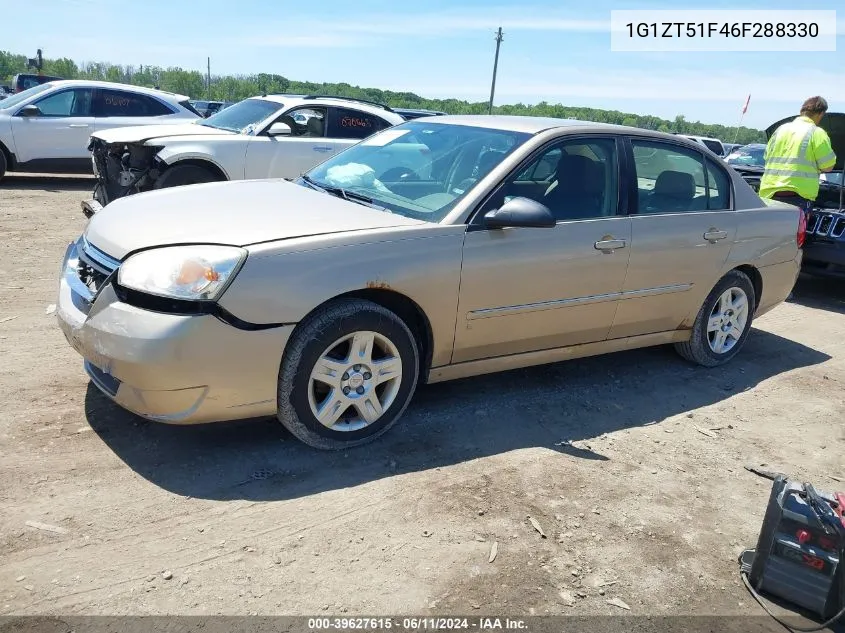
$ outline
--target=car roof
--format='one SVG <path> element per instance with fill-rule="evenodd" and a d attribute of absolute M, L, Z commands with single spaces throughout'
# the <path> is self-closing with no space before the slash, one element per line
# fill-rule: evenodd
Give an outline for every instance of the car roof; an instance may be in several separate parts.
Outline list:
<path fill-rule="evenodd" d="M 566 130 L 565 129 L 641 135 L 675 141 L 679 140 L 679 135 L 636 127 L 574 119 L 569 119 L 545 117 L 536 117 L 524 115 L 444 115 L 427 119 L 425 124 L 465 125 L 533 134 L 537 134 L 554 129 Z M 681 136 L 681 142 L 692 143 L 689 139 Z"/>
<path fill-rule="evenodd" d="M 249 98 L 275 102 L 287 108 L 302 105 L 320 105 L 324 106 L 335 105 L 341 105 L 354 108 L 358 110 L 372 114 L 391 121 L 396 124 L 406 121 L 403 117 L 391 109 L 353 99 L 348 99 L 338 96 L 322 96 L 312 97 L 302 94 L 262 94 Z"/>
<path fill-rule="evenodd" d="M 174 101 L 188 100 L 189 96 L 147 87 L 121 83 L 95 80 L 55 80 L 48 82 L 52 85 L 64 87 L 84 87 L 109 88 L 117 90 L 132 91 Z"/>

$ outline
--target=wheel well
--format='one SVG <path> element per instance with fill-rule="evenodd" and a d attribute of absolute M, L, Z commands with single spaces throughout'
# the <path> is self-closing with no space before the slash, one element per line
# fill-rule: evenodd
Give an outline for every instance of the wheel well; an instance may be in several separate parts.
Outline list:
<path fill-rule="evenodd" d="M 229 180 L 225 173 L 215 163 L 201 159 L 184 159 L 168 165 L 167 169 L 171 169 L 180 166 L 192 165 L 206 169 L 214 174 L 222 180 L 227 181 Z"/>
<path fill-rule="evenodd" d="M 425 382 L 430 367 L 433 350 L 433 337 L 430 323 L 427 317 L 419 305 L 407 296 L 392 290 L 373 288 L 366 288 L 349 292 L 334 298 L 358 298 L 371 301 L 389 310 L 398 316 L 409 328 L 416 338 L 420 353 L 420 381 Z"/>
<path fill-rule="evenodd" d="M 14 171 L 15 165 L 15 160 L 10 150 L 6 147 L 4 143 L 0 142 L 0 150 L 4 155 L 6 160 L 7 168 L 6 166 L 7 171 Z"/>
<path fill-rule="evenodd" d="M 760 305 L 760 301 L 762 294 L 762 277 L 758 269 L 750 265 L 742 265 L 735 269 L 747 275 L 751 281 L 754 289 L 755 297 L 755 310 Z"/>

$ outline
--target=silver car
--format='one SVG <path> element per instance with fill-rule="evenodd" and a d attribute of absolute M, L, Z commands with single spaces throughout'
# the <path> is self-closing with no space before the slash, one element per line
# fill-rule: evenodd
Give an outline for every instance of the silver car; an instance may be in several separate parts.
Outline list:
<path fill-rule="evenodd" d="M 676 136 L 626 127 L 531 117 L 444 116 L 410 121 L 381 132 L 322 163 L 295 181 L 261 180 L 193 185 L 119 199 L 93 216 L 81 237 L 67 248 L 58 302 L 58 321 L 69 343 L 81 354 L 92 383 L 121 406 L 149 420 L 184 424 L 274 415 L 300 440 L 324 450 L 358 445 L 382 435 L 401 417 L 418 385 L 616 351 L 672 343 L 687 360 L 714 368 L 740 352 L 755 318 L 783 302 L 794 285 L 802 259 L 803 215 L 796 206 L 763 202 L 739 176 L 697 143 Z M 405 170 L 382 182 L 371 169 L 411 146 L 428 157 L 424 174 Z"/>

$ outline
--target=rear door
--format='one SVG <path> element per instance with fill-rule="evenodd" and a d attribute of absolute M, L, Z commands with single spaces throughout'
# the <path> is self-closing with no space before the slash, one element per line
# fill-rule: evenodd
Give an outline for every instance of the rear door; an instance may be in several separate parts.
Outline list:
<path fill-rule="evenodd" d="M 121 127 L 126 127 L 145 124 L 158 124 L 166 122 L 166 117 L 175 113 L 171 108 L 152 96 L 121 90 L 99 88 L 94 91 L 93 110 L 96 132 Z"/>
<path fill-rule="evenodd" d="M 717 281 L 734 243 L 737 230 L 737 217 L 734 211 L 730 181 L 724 167 L 703 152 L 666 140 L 655 140 L 631 136 L 628 144 L 629 160 L 635 170 L 630 185 L 632 189 L 632 232 L 629 268 L 610 339 L 676 330 L 688 315 L 697 311 Z"/>
<path fill-rule="evenodd" d="M 392 126 L 387 121 L 371 113 L 352 108 L 328 107 L 327 137 L 333 148 L 333 154 L 337 153 L 386 128 Z"/>
<path fill-rule="evenodd" d="M 87 149 L 90 134 L 93 130 L 94 119 L 91 115 L 92 90 L 88 88 L 69 88 L 53 92 L 33 102 L 40 112 L 37 116 L 27 117 L 16 115 L 12 117 L 12 131 L 15 143 L 16 157 L 19 162 L 24 163 L 36 160 L 90 161 L 90 154 Z"/>

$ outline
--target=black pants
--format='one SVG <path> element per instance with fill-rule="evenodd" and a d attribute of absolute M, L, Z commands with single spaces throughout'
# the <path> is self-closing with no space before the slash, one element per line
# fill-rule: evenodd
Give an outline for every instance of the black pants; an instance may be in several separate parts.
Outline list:
<path fill-rule="evenodd" d="M 808 213 L 813 209 L 814 202 L 805 198 L 804 198 L 796 193 L 788 191 L 778 191 L 772 197 L 773 199 L 778 201 L 797 206 Z"/>

